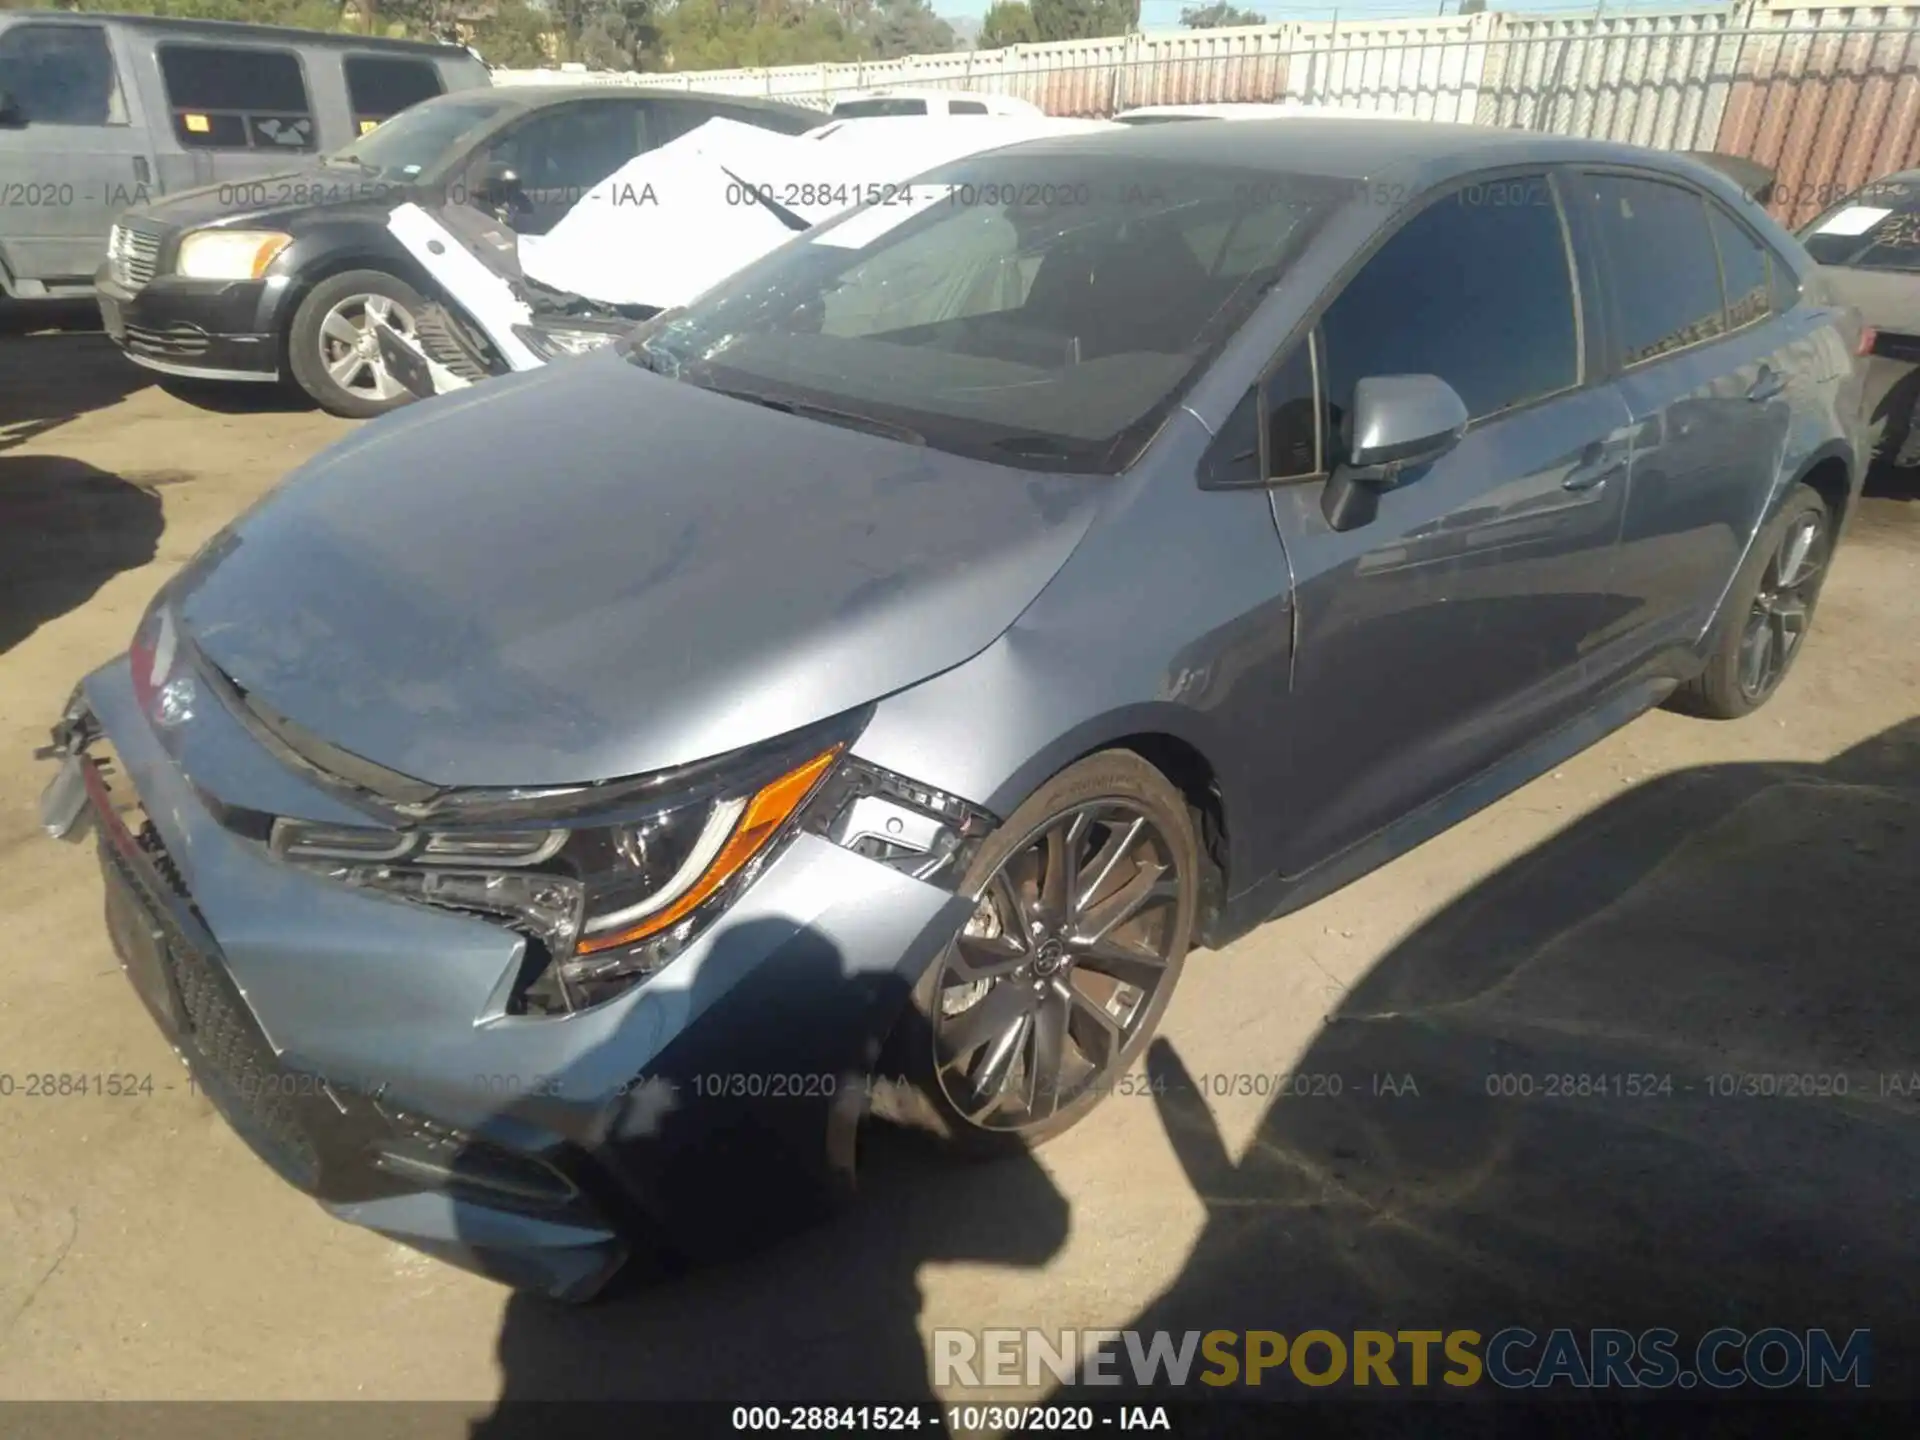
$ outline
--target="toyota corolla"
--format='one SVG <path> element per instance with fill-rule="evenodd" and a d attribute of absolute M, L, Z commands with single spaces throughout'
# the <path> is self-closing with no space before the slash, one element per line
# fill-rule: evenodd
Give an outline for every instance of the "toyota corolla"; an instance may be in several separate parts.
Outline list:
<path fill-rule="evenodd" d="M 53 733 L 48 831 L 98 837 L 112 941 L 141 998 L 227 1118 L 282 1175 L 352 1222 L 561 1299 L 591 1297 L 629 1260 L 738 1246 L 845 1189 L 861 1122 L 877 1110 L 973 1152 L 1031 1145 L 1083 1120 L 1140 1057 L 1188 960 L 1381 864 L 1657 704 L 1730 720 L 1766 702 L 1804 648 L 1825 572 L 1863 476 L 1857 315 L 1829 303 L 1806 252 L 1721 174 L 1686 159 L 1610 144 L 1453 125 L 1303 119 L 1108 130 L 970 157 L 802 236 L 611 348 L 381 418 L 291 476 L 162 588 L 124 655 L 85 678 Z"/>

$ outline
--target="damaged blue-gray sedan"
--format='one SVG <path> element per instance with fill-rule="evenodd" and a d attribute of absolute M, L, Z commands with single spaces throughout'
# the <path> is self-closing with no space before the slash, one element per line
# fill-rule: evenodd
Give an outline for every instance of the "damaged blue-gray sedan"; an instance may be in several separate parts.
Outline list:
<path fill-rule="evenodd" d="M 1082 1120 L 1125 1076 L 1156 1028 L 1187 959 L 1373 869 L 1657 704 L 1728 720 L 1767 701 L 1804 647 L 1825 572 L 1863 477 L 1858 317 L 1828 299 L 1804 250 L 1723 176 L 1692 161 L 1609 144 L 1452 125 L 1292 119 L 1116 129 L 969 157 L 816 228 L 615 346 L 383 417 L 290 477 L 162 588 L 124 655 L 85 678 L 55 730 L 43 819 L 53 834 L 98 836 L 112 941 L 142 1000 L 228 1119 L 280 1173 L 347 1219 L 522 1287 L 584 1300 L 630 1262 L 739 1246 L 846 1190 L 861 1124 L 876 1111 L 973 1152 L 1026 1147 Z"/>

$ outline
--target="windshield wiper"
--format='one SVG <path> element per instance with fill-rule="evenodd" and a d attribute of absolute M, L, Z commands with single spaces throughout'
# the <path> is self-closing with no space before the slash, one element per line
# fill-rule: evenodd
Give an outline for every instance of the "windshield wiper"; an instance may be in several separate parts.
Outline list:
<path fill-rule="evenodd" d="M 781 412 L 856 429 L 921 446 L 926 444 L 925 436 L 913 428 L 874 417 L 799 400 L 778 397 L 751 390 L 705 384 L 702 388 Z"/>

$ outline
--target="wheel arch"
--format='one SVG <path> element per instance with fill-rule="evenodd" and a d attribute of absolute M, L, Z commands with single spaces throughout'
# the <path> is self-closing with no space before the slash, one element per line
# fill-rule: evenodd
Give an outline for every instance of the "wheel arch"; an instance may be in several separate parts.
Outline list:
<path fill-rule="evenodd" d="M 388 250 L 367 246 L 358 246 L 351 248 L 329 249 L 298 270 L 283 296 L 274 321 L 277 357 L 285 373 L 289 365 L 291 333 L 295 317 L 310 293 L 322 283 L 338 275 L 357 270 L 380 271 L 408 285 L 424 297 L 439 298 L 439 290 L 425 270 L 409 255 L 398 247 Z"/>

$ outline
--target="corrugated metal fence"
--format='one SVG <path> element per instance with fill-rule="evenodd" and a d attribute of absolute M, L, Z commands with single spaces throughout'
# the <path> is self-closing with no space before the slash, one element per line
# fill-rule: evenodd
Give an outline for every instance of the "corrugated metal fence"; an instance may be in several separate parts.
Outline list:
<path fill-rule="evenodd" d="M 542 71 L 496 73 L 496 83 L 637 84 L 765 96 L 826 108 L 838 94 L 883 86 L 977 89 L 1017 95 L 1056 115 L 1099 116 L 1145 104 L 1294 100 L 1389 110 L 1423 118 L 1537 129 L 1676 149 L 1705 149 L 1750 157 L 1777 171 L 1774 210 L 1794 224 L 1874 175 L 1920 162 L 1920 7 L 1809 7 L 1748 0 L 1734 6 L 1572 18 L 1494 12 L 1416 21 L 1296 23 L 1209 31 L 1176 31 L 871 62 L 725 71 L 613 74 Z"/>

